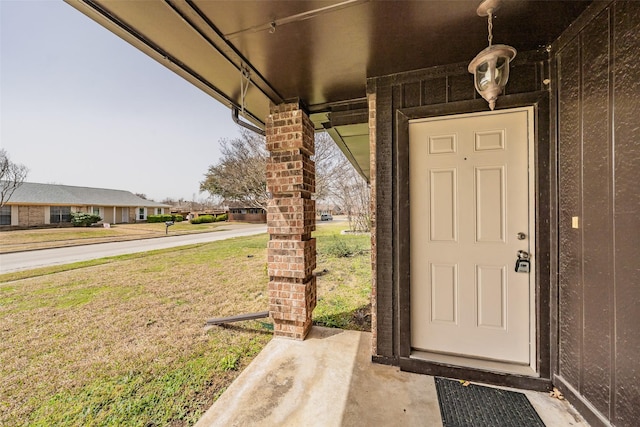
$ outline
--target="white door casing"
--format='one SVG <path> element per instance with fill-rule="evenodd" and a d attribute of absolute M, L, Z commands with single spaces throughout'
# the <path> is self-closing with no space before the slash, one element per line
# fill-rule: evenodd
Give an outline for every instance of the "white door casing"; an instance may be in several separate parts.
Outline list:
<path fill-rule="evenodd" d="M 534 266 L 533 156 L 530 142 L 533 134 L 533 107 L 409 121 L 411 248 L 411 347 L 418 350 L 531 365 L 535 353 L 533 336 Z M 528 252 L 531 258 L 531 273 L 518 273 L 513 270 L 519 249 Z M 524 233 L 524 240 L 518 239 L 518 233 Z"/>

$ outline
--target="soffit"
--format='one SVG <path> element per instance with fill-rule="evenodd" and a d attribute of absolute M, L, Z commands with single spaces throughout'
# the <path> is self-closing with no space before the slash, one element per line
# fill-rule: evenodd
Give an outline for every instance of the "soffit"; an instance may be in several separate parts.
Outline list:
<path fill-rule="evenodd" d="M 258 1 L 158 0 L 136 1 L 106 0 L 66 0 L 72 5 L 229 107 L 244 107 L 244 117 L 262 128 L 270 104 L 292 99 L 300 99 L 314 115 L 316 128 L 322 128 L 322 113 L 330 112 L 337 105 L 362 101 L 366 95 L 366 79 L 440 65 L 469 61 L 487 45 L 487 20 L 476 14 L 478 0 L 434 1 L 370 1 L 362 0 L 340 1 Z M 590 1 L 557 1 L 505 0 L 494 17 L 494 42 L 512 45 L 519 51 L 535 50 L 549 45 L 588 5 Z M 249 71 L 251 81 L 243 101 L 241 88 L 243 68 Z M 365 146 L 362 136 L 351 141 Z"/>

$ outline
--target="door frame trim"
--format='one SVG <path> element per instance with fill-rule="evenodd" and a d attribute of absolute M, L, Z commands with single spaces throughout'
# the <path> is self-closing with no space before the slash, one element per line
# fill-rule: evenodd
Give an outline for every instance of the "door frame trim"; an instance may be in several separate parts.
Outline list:
<path fill-rule="evenodd" d="M 551 335 L 550 324 L 552 315 L 550 307 L 551 276 L 550 265 L 551 248 L 555 246 L 552 241 L 551 206 L 551 184 L 552 172 L 550 162 L 549 92 L 544 91 L 531 93 L 503 96 L 498 109 L 510 109 L 520 107 L 533 107 L 534 122 L 533 126 L 534 186 L 535 212 L 534 225 L 536 232 L 534 247 L 537 255 L 535 262 L 535 330 L 536 358 L 532 360 L 537 368 L 538 378 L 491 372 L 482 369 L 449 365 L 411 358 L 410 271 L 410 248 L 409 151 L 409 120 L 487 111 L 485 102 L 478 100 L 400 109 L 396 110 L 396 157 L 395 161 L 396 189 L 394 230 L 398 239 L 395 274 L 398 286 L 399 348 L 400 367 L 404 370 L 439 375 L 451 376 L 452 372 L 461 377 L 480 379 L 484 381 L 529 388 L 546 387 L 550 384 Z"/>

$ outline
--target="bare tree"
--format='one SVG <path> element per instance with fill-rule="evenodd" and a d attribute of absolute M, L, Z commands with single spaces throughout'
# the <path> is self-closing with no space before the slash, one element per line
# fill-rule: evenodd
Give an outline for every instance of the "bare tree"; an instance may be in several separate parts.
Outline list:
<path fill-rule="evenodd" d="M 371 230 L 370 188 L 365 179 L 357 173 L 353 166 L 349 164 L 345 157 L 341 171 L 341 175 L 333 182 L 335 183 L 332 193 L 333 197 L 346 213 L 348 218 L 350 230 L 354 231 L 367 232 Z"/>
<path fill-rule="evenodd" d="M 266 209 L 269 197 L 266 186 L 266 167 L 268 156 L 264 138 L 248 131 L 242 129 L 240 137 L 229 140 L 225 139 L 221 141 L 222 156 L 218 163 L 210 166 L 205 175 L 205 180 L 200 183 L 200 191 L 206 191 L 214 197 L 220 197 L 226 201 L 240 203 L 247 207 L 254 207 Z M 370 230 L 369 188 L 366 182 L 355 170 L 328 134 L 323 132 L 315 134 L 315 153 L 313 157 L 316 171 L 316 191 L 314 196 L 316 200 L 326 203 L 338 204 L 348 213 L 351 230 L 366 231 Z"/>
<path fill-rule="evenodd" d="M 13 163 L 10 159 L 8 154 L 5 149 L 0 149 L 0 207 L 4 206 L 9 200 L 17 188 L 23 183 L 27 176 L 28 172 L 28 168 L 21 164 Z"/>
<path fill-rule="evenodd" d="M 316 172 L 315 195 L 315 199 L 319 201 L 328 201 L 334 192 L 335 182 L 342 174 L 344 166 L 351 167 L 346 161 L 346 159 L 329 135 L 325 132 L 315 134 L 315 153 L 312 159 L 315 163 Z"/>
<path fill-rule="evenodd" d="M 249 207 L 261 208 L 266 209 L 269 197 L 266 185 L 266 164 L 268 156 L 264 137 L 246 130 L 240 130 L 240 137 L 232 139 L 222 139 L 221 144 L 221 150 L 222 156 L 218 163 L 210 166 L 205 174 L 205 179 L 200 184 L 200 190 L 209 192 L 213 196 L 218 196 L 228 202 L 237 202 Z"/>

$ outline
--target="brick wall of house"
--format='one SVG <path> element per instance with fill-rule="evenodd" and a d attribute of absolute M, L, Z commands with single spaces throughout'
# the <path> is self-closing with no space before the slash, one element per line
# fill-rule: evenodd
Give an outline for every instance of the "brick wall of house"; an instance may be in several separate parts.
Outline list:
<path fill-rule="evenodd" d="M 45 224 L 45 206 L 18 206 L 18 226 L 37 226 Z"/>
<path fill-rule="evenodd" d="M 274 321 L 274 335 L 304 340 L 312 325 L 312 312 L 316 304 L 316 281 L 313 271 L 316 266 L 316 241 L 310 236 L 315 227 L 315 201 L 310 198 L 315 191 L 315 164 L 310 158 L 314 152 L 314 131 L 312 123 L 297 102 L 272 106 L 267 122 L 267 148 L 270 153 L 267 165 L 267 188 L 272 195 L 267 212 L 267 225 L 270 238 L 268 249 L 269 300 L 270 314 Z"/>

